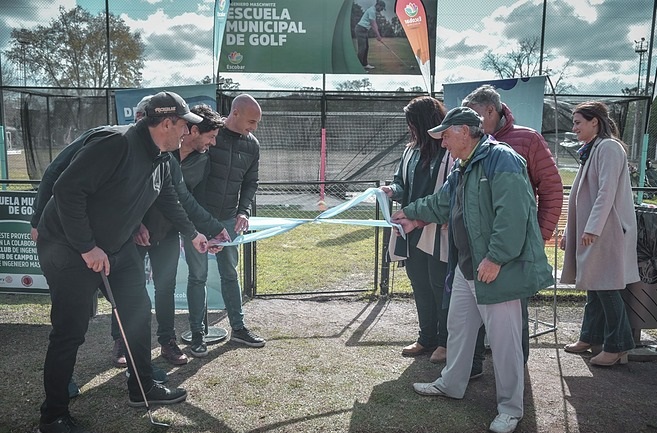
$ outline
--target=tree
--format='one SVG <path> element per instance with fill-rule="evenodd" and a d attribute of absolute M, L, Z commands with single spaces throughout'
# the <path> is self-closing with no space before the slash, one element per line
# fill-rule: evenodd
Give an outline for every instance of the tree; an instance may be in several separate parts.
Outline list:
<path fill-rule="evenodd" d="M 19 85 L 18 68 L 6 59 L 4 57 L 3 53 L 0 53 L 0 61 L 1 75 L 1 84 L 4 86 L 14 86 Z"/>
<path fill-rule="evenodd" d="M 226 90 L 236 90 L 240 88 L 240 84 L 239 82 L 235 82 L 232 78 L 220 78 L 220 82 L 219 83 L 221 87 L 221 89 Z"/>
<path fill-rule="evenodd" d="M 540 37 L 533 38 L 524 38 L 518 41 L 517 47 L 510 52 L 505 54 L 493 54 L 491 50 L 485 54 L 482 63 L 482 68 L 493 71 L 501 79 L 521 77 L 519 78 L 535 76 L 539 74 L 541 57 L 540 48 Z M 564 82 L 567 69 L 572 65 L 572 60 L 568 60 L 564 66 L 556 72 L 545 65 L 544 73 L 550 73 L 552 78 L 556 93 L 562 93 L 568 90 L 574 90 L 573 86 Z M 543 56 L 543 61 L 548 60 L 553 57 L 548 53 Z"/>
<path fill-rule="evenodd" d="M 144 45 L 139 32 L 132 32 L 122 19 L 112 14 L 107 18 L 104 11 L 94 16 L 78 5 L 69 11 L 60 6 L 59 16 L 51 20 L 47 26 L 40 25 L 33 29 L 13 29 L 11 33 L 11 47 L 7 52 L 7 57 L 14 65 L 18 65 L 30 72 L 29 81 L 35 84 L 43 84 L 58 87 L 81 87 L 104 88 L 109 87 L 108 70 L 111 76 L 111 87 L 132 87 L 139 86 L 141 81 L 141 71 L 144 66 Z M 107 21 L 109 21 L 109 38 L 110 62 L 107 57 Z"/>
<path fill-rule="evenodd" d="M 369 91 L 373 90 L 372 84 L 368 78 L 365 78 L 361 80 L 354 80 L 342 82 L 337 84 L 336 88 L 340 91 Z"/>
<path fill-rule="evenodd" d="M 399 86 L 395 91 L 396 93 L 417 93 L 421 94 L 426 93 L 426 90 L 420 86 L 412 86 L 408 91 L 408 92 L 404 89 L 406 88 Z"/>

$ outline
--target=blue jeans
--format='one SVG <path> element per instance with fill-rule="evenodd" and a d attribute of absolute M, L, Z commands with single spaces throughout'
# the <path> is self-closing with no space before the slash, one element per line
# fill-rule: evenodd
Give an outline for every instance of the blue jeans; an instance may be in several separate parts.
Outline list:
<path fill-rule="evenodd" d="M 585 306 L 580 335 L 580 341 L 594 345 L 603 344 L 604 352 L 617 353 L 633 349 L 635 346 L 630 323 L 621 294 L 619 290 L 609 290 L 607 291 L 587 291 L 587 301 Z"/>
<path fill-rule="evenodd" d="M 206 308 L 206 285 L 208 270 L 208 260 L 207 253 L 199 253 L 192 244 L 191 240 L 184 238 L 184 246 L 185 256 L 188 267 L 187 298 L 188 306 L 188 318 L 191 332 L 194 333 L 200 332 L 205 330 L 204 320 Z"/>
<path fill-rule="evenodd" d="M 179 235 L 176 230 L 172 230 L 161 241 L 153 243 L 150 247 L 136 246 L 143 263 L 146 254 L 148 253 L 151 266 L 155 295 L 155 311 L 158 324 L 157 332 L 158 342 L 162 345 L 166 344 L 172 339 L 176 339 L 175 323 L 175 293 L 178 261 L 180 254 L 180 242 Z M 116 341 L 120 336 L 118 326 L 114 317 L 112 315 L 111 326 L 111 334 Z"/>
<path fill-rule="evenodd" d="M 224 248 L 216 254 L 217 265 L 220 276 L 222 297 L 224 301 L 231 328 L 236 330 L 244 327 L 244 315 L 242 309 L 242 292 L 239 284 L 237 268 L 239 256 L 239 251 L 237 246 L 229 246 Z M 234 218 L 229 220 L 221 221 L 233 240 L 237 235 L 234 230 L 236 219 Z"/>
<path fill-rule="evenodd" d="M 438 346 L 447 347 L 447 319 L 448 309 L 442 308 L 445 279 L 447 271 L 447 263 L 441 262 L 436 258 L 410 245 L 410 254 L 406 261 L 406 271 L 412 286 L 419 322 L 419 336 L 417 342 L 423 346 L 429 348 Z"/>
<path fill-rule="evenodd" d="M 239 256 L 238 246 L 227 246 L 216 254 L 216 258 L 221 284 L 221 291 L 230 325 L 232 329 L 240 329 L 244 327 L 242 304 L 242 294 L 238 278 L 237 268 Z M 190 329 L 193 333 L 204 329 L 203 319 L 205 311 L 206 285 L 208 268 L 207 256 L 198 254 L 195 250 L 192 254 L 187 253 L 194 248 L 185 242 L 185 250 L 189 269 L 188 286 L 188 300 Z M 234 230 L 236 219 L 221 221 L 233 240 L 237 235 Z"/>
<path fill-rule="evenodd" d="M 158 342 L 162 345 L 166 344 L 172 339 L 176 339 L 175 324 L 175 294 L 177 270 L 178 262 L 180 254 L 180 239 L 177 230 L 172 230 L 160 241 L 151 245 L 150 247 L 138 247 L 142 257 L 148 252 L 150 260 L 155 291 L 155 311 L 158 324 L 157 332 Z"/>

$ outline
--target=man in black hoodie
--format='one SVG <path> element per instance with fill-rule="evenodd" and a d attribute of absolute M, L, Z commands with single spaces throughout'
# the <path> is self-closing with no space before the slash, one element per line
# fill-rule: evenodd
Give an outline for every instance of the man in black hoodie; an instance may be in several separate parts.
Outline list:
<path fill-rule="evenodd" d="M 155 203 L 183 234 L 192 239 L 199 252 L 208 249 L 205 236 L 197 232 L 181 206 L 171 182 L 167 152 L 178 149 L 183 136 L 189 133 L 187 122 L 200 122 L 201 118 L 192 113 L 183 99 L 173 92 L 160 92 L 150 99 L 148 117 L 131 126 L 101 128 L 91 133 L 53 186 L 53 196 L 45 207 L 38 225 L 37 246 L 41 268 L 48 282 L 52 300 L 51 315 L 52 329 L 44 366 L 44 385 L 47 399 L 41 405 L 40 433 L 85 432 L 73 420 L 68 409 L 68 384 L 73 371 L 78 348 L 83 343 L 95 291 L 101 284 L 100 271 L 108 276 L 137 372 L 129 362 L 130 377 L 128 383 L 130 407 L 145 406 L 137 381 L 138 373 L 150 404 L 172 404 L 186 400 L 186 391 L 180 387 L 172 390 L 153 382 L 150 358 L 150 302 L 145 287 L 143 266 L 132 238 L 148 208 Z"/>

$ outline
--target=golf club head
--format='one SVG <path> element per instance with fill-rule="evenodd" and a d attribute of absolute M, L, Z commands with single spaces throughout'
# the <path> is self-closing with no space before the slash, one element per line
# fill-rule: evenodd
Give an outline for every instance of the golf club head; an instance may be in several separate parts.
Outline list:
<path fill-rule="evenodd" d="M 151 423 L 152 425 L 162 427 L 166 427 L 166 428 L 170 427 L 170 424 L 165 423 L 156 421 L 154 419 L 151 411 L 150 408 L 149 408 L 147 412 Z"/>

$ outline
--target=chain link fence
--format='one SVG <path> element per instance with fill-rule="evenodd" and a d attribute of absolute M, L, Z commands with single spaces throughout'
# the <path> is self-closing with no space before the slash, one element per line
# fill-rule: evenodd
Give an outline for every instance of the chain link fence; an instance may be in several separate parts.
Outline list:
<path fill-rule="evenodd" d="M 654 1 L 646 0 L 608 0 L 597 5 L 562 1 L 526 2 L 504 9 L 498 3 L 465 0 L 458 2 L 438 2 L 434 88 L 440 90 L 442 83 L 463 81 L 473 70 L 480 79 L 498 78 L 494 71 L 482 61 L 481 53 L 489 54 L 488 61 L 504 61 L 529 42 L 530 65 L 539 70 L 516 71 L 516 77 L 548 73 L 556 87 L 546 89 L 542 131 L 561 171 L 576 170 L 576 143 L 568 133 L 572 126 L 570 112 L 576 103 L 595 98 L 607 102 L 629 148 L 628 157 L 637 167 L 645 132 L 649 135 L 647 159 L 657 159 L 657 120 L 651 106 L 654 86 L 652 44 Z M 263 119 L 256 134 L 261 142 L 260 181 L 255 213 L 264 216 L 318 215 L 322 196 L 327 207 L 385 179 L 391 179 L 409 135 L 402 109 L 424 85 L 420 76 L 351 76 L 308 74 L 229 74 L 217 83 L 217 110 L 227 115 L 232 98 L 243 91 L 253 94 L 263 107 Z M 100 81 L 93 87 L 49 83 L 37 80 L 39 70 L 27 69 L 30 46 L 38 42 L 12 32 L 48 24 L 60 6 L 69 11 L 69 4 L 56 0 L 33 0 L 3 5 L 6 19 L 0 26 L 0 118 L 7 152 L 6 179 L 38 181 L 48 163 L 73 139 L 92 126 L 116 123 L 113 90 L 126 87 L 176 86 L 205 83 L 213 81 L 212 34 L 213 13 L 211 3 L 200 4 L 191 14 L 186 2 L 169 2 L 165 7 L 150 17 L 147 4 L 124 0 L 86 0 L 83 7 L 95 16 L 106 12 L 123 19 L 127 28 L 139 28 L 144 50 L 144 67 L 128 86 Z M 381 265 L 380 249 L 373 246 L 382 240 L 375 230 L 324 224 L 307 224 L 284 235 L 259 243 L 244 259 L 258 264 L 248 282 L 257 292 L 290 291 L 322 291 L 342 285 L 357 289 L 380 286 L 372 257 Z M 315 247 L 301 254 L 315 271 L 316 281 L 292 280 L 291 251 L 303 250 L 296 237 Z M 109 27 L 98 35 L 97 64 L 102 64 L 104 50 L 121 45 Z M 354 257 L 337 269 L 329 268 L 356 246 L 368 249 L 368 258 Z M 648 36 L 645 52 L 633 47 L 631 37 Z M 9 184 L 8 189 L 33 189 L 32 182 Z M 330 285 L 320 279 L 330 274 L 340 276 L 340 282 Z M 457 34 L 454 28 L 473 25 L 470 35 Z M 357 217 L 368 218 L 371 209 L 357 209 Z M 602 83 L 603 73 L 615 74 L 618 79 Z M 503 38 L 509 43 L 493 47 L 489 42 Z M 275 251 L 288 258 L 286 263 L 276 262 Z M 148 28 L 152 17 L 157 18 L 158 28 Z M 14 59 L 8 59 L 8 50 L 16 49 Z M 179 39 L 188 41 L 181 52 Z M 171 75 L 182 64 L 188 67 Z M 315 261 L 314 251 L 323 262 Z"/>
<path fill-rule="evenodd" d="M 323 211 L 343 203 L 359 195 L 367 189 L 379 185 L 379 181 L 361 181 L 357 182 L 308 182 L 298 183 L 264 182 L 260 184 L 253 207 L 253 216 L 305 220 L 307 221 L 283 234 L 245 246 L 243 257 L 246 265 L 245 286 L 254 295 L 312 294 L 372 291 L 378 289 L 381 263 L 381 228 L 349 224 L 347 219 L 372 220 L 382 219 L 378 205 L 374 199 L 363 202 L 330 219 L 333 223 L 316 219 Z M 337 218 L 345 223 L 336 223 Z"/>

